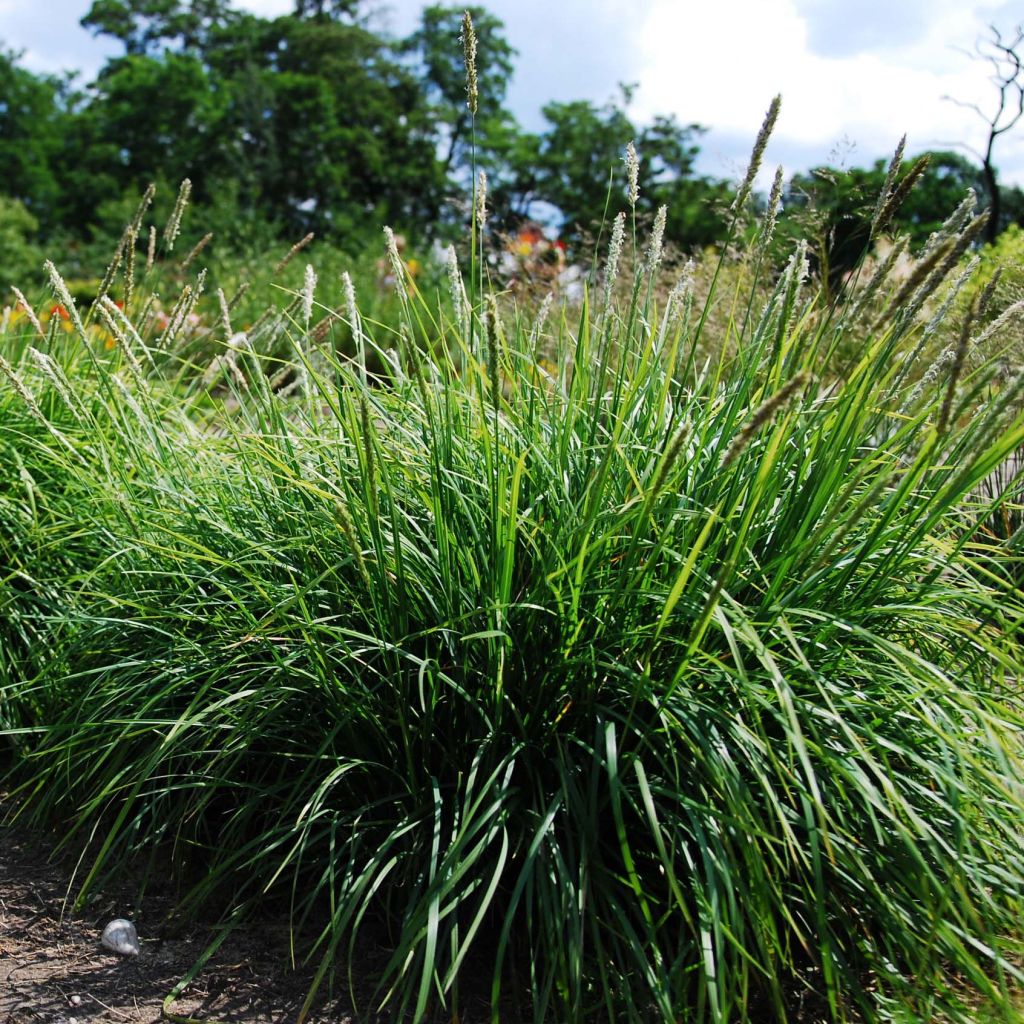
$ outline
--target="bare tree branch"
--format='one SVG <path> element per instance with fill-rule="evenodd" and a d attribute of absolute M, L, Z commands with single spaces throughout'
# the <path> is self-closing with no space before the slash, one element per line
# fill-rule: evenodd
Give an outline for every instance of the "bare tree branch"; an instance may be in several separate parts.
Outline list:
<path fill-rule="evenodd" d="M 995 87 L 997 96 L 994 115 L 986 115 L 980 104 L 958 100 L 947 95 L 942 98 L 978 115 L 988 127 L 987 143 L 983 155 L 962 143 L 957 144 L 975 154 L 981 163 L 989 199 L 990 215 L 986 230 L 986 241 L 993 242 L 999 232 L 1000 193 L 993 157 L 994 146 L 997 139 L 1013 129 L 1024 116 L 1024 56 L 1021 52 L 1024 41 L 1024 22 L 1016 26 L 1009 41 L 1005 41 L 1002 33 L 996 25 L 990 25 L 991 38 L 983 38 L 976 41 L 971 58 L 982 60 L 991 65 L 993 72 L 989 79 Z"/>

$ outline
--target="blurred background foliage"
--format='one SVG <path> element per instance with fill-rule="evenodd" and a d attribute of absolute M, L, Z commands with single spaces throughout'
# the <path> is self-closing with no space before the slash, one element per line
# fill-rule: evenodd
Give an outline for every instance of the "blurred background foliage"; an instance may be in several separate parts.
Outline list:
<path fill-rule="evenodd" d="M 463 6 L 426 5 L 416 31 L 402 39 L 378 32 L 366 0 L 298 0 L 290 15 L 270 19 L 234 9 L 229 0 L 95 0 L 81 23 L 124 46 L 88 84 L 73 75 L 36 74 L 21 66 L 18 54 L 0 50 L 0 178 L 5 196 L 0 270 L 32 263 L 34 243 L 61 244 L 71 263 L 92 264 L 120 236 L 125 214 L 149 182 L 165 183 L 164 197 L 186 176 L 192 180 L 197 236 L 213 229 L 219 249 L 238 252 L 254 239 L 295 239 L 310 231 L 353 254 L 363 251 L 385 222 L 404 233 L 415 248 L 457 237 L 466 221 L 465 194 L 475 168 L 487 172 L 492 229 L 509 234 L 536 219 L 571 246 L 591 237 L 604 218 L 610 176 L 621 175 L 622 148 L 633 139 L 641 156 L 639 219 L 650 219 L 661 204 L 669 207 L 666 239 L 683 252 L 696 252 L 724 237 L 730 185 L 695 172 L 702 127 L 662 115 L 640 125 L 629 117 L 631 85 L 601 104 L 583 99 L 544 106 L 544 128 L 534 133 L 521 127 L 505 102 L 516 58 L 501 21 L 482 7 L 470 7 L 479 41 L 479 108 L 474 122 L 465 102 L 465 74 L 459 33 Z M 871 207 L 885 177 L 885 163 L 866 168 L 819 167 L 788 180 L 780 244 L 803 233 L 817 240 L 815 257 L 837 276 L 855 263 L 867 241 Z M 937 153 L 895 223 L 920 245 L 970 186 L 986 201 L 983 170 L 956 152 Z M 998 228 L 1024 223 L 1024 192 L 1003 186 Z"/>

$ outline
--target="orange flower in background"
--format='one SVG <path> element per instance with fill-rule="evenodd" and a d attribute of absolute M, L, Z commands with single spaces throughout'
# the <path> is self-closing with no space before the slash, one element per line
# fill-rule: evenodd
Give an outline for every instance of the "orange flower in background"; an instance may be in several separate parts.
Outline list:
<path fill-rule="evenodd" d="M 58 303 L 52 306 L 49 311 L 49 315 L 52 319 L 52 316 L 57 315 L 64 321 L 70 321 L 70 316 L 64 306 Z"/>

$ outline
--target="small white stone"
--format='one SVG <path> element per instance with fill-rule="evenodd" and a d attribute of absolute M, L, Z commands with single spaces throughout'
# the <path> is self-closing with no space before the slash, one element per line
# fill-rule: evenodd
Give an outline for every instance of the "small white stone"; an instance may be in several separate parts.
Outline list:
<path fill-rule="evenodd" d="M 77 1007 L 82 1004 L 82 998 L 79 994 L 74 994 L 70 996 L 69 1003 L 70 1001 L 71 1005 Z"/>
<path fill-rule="evenodd" d="M 140 953 L 139 941 L 135 926 L 129 921 L 124 919 L 114 919 L 107 924 L 101 936 L 101 942 L 103 946 L 119 954 L 134 956 Z"/>

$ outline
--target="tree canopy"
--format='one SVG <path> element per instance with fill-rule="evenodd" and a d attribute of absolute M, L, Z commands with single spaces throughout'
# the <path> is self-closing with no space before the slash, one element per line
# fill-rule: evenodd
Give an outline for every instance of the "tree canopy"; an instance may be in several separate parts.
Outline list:
<path fill-rule="evenodd" d="M 540 130 L 525 131 L 507 105 L 516 54 L 500 20 L 481 6 L 471 6 L 481 67 L 476 114 L 467 108 L 462 41 L 463 6 L 432 4 L 423 9 L 418 27 L 406 38 L 394 39 L 376 29 L 367 0 L 295 0 L 291 14 L 269 19 L 238 10 L 227 0 L 93 0 L 82 26 L 119 42 L 123 51 L 106 62 L 93 82 L 30 73 L 13 53 L 0 52 L 0 166 L 6 197 L 21 204 L 44 237 L 60 233 L 82 238 L 103 227 L 104 212 L 137 195 L 150 182 L 192 179 L 194 201 L 270 224 L 283 235 L 312 230 L 348 238 L 385 221 L 414 236 L 457 230 L 473 171 L 487 171 L 493 222 L 500 231 L 532 217 L 543 219 L 570 241 L 586 236 L 623 205 L 623 148 L 633 140 L 640 156 L 638 217 L 651 220 L 661 205 L 668 205 L 667 239 L 684 248 L 699 248 L 720 237 L 730 187 L 695 171 L 703 127 L 662 115 L 642 125 L 630 117 L 631 86 L 602 104 L 583 99 L 548 103 Z M 813 206 L 836 266 L 858 250 L 868 209 L 886 174 L 881 161 L 869 169 L 822 169 L 792 177 L 786 206 L 797 218 Z M 985 192 L 983 172 L 955 153 L 939 153 L 900 215 L 918 242 L 936 227 L 967 186 Z M 1003 190 L 1001 227 L 1024 216 L 1020 191 Z"/>

